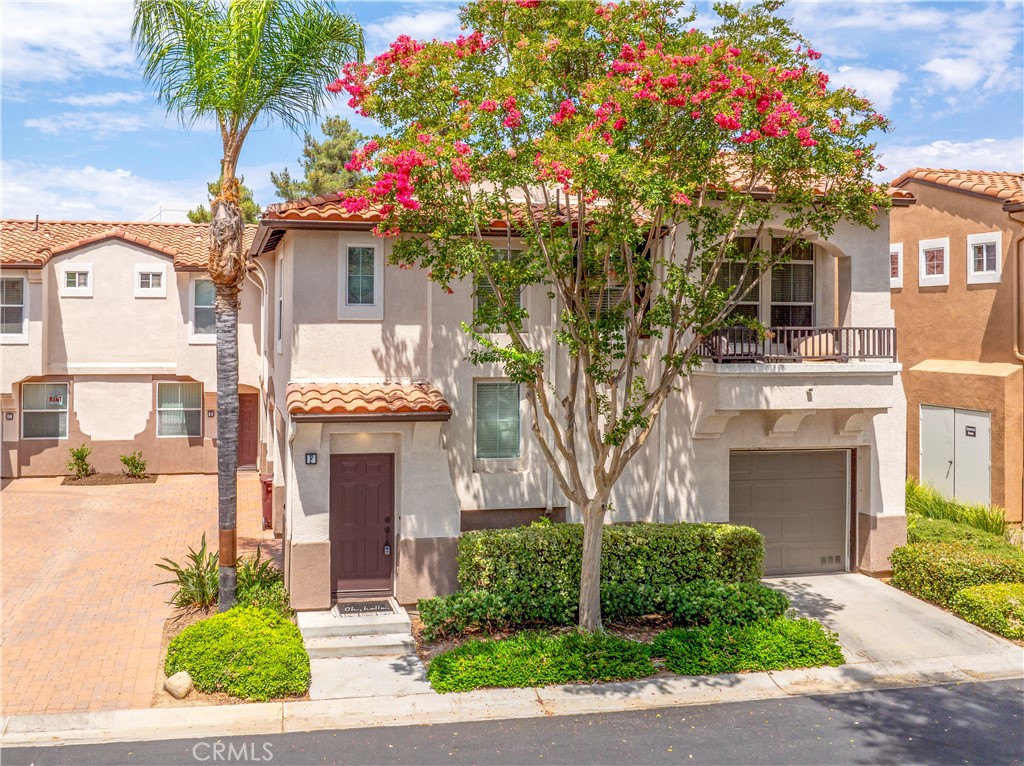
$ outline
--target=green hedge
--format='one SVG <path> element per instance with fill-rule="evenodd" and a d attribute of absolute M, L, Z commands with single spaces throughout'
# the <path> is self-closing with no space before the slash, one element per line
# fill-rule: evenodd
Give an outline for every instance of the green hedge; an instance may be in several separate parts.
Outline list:
<path fill-rule="evenodd" d="M 966 620 L 981 627 L 1012 639 L 1024 640 L 1024 583 L 1001 583 L 964 588 L 954 595 L 950 604 L 952 610 Z"/>
<path fill-rule="evenodd" d="M 250 607 L 238 607 L 203 620 L 186 628 L 170 642 L 164 669 L 168 676 L 183 670 L 189 672 L 196 688 L 206 693 L 221 692 L 247 699 L 263 701 L 273 698 L 303 694 L 308 690 L 310 682 L 310 664 L 299 630 L 291 621 L 275 611 Z"/>
<path fill-rule="evenodd" d="M 894 550 L 889 559 L 893 569 L 892 584 L 916 596 L 948 607 L 959 590 L 972 586 L 1012 582 L 1017 583 L 1024 582 L 1024 558 L 995 554 L 976 550 L 964 544 L 912 544 Z"/>
<path fill-rule="evenodd" d="M 1007 540 L 1004 536 L 983 531 L 970 525 L 945 519 L 936 519 L 912 514 L 908 514 L 908 543 L 961 543 L 980 551 L 1024 559 L 1024 551 Z"/>
<path fill-rule="evenodd" d="M 573 633 L 552 636 L 536 633 L 523 633 L 507 640 L 493 641 L 472 641 L 436 657 L 431 662 L 426 675 L 437 692 L 467 691 L 487 687 L 528 687 L 577 682 L 592 682 L 625 680 L 647 677 L 655 673 L 647 645 L 602 633 Z"/>
<path fill-rule="evenodd" d="M 845 661 L 836 636 L 812 620 L 778 618 L 743 626 L 713 625 L 689 629 L 675 628 L 663 633 L 655 640 L 652 650 L 654 656 L 664 658 L 666 667 L 674 672 L 685 675 L 705 675 L 824 666 L 838 666 Z"/>

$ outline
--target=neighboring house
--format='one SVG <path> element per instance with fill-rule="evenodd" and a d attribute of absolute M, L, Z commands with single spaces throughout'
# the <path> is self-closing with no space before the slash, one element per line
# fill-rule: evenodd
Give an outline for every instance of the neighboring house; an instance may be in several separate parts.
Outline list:
<path fill-rule="evenodd" d="M 474 366 L 466 358 L 472 342 L 460 328 L 473 314 L 474 286 L 469 279 L 448 296 L 419 269 L 404 270 L 387 264 L 392 240 L 373 236 L 374 215 L 346 213 L 335 194 L 270 207 L 258 229 L 251 252 L 268 278 L 268 397 L 274 418 L 266 451 L 274 478 L 275 529 L 284 535 L 284 566 L 293 605 L 299 609 L 326 609 L 336 594 L 394 593 L 401 603 L 455 589 L 455 551 L 460 531 L 521 524 L 548 512 L 556 518 L 578 518 L 559 492 L 532 436 L 522 388 L 506 380 L 499 366 Z M 740 310 L 777 328 L 765 342 L 742 330 L 719 333 L 705 344 L 707 359 L 673 397 L 649 442 L 616 486 L 611 520 L 735 522 L 752 525 L 765 534 L 767 572 L 888 571 L 888 553 L 904 541 L 905 403 L 896 348 L 887 269 L 888 217 L 880 213 L 877 231 L 841 224 L 828 241 L 814 241 L 791 263 L 766 276 L 756 296 Z M 531 316 L 524 332 L 547 338 L 557 312 L 542 285 L 522 295 Z M 565 369 L 564 349 L 548 349 L 549 370 Z M 897 205 L 911 203 L 910 194 L 896 194 Z M 495 237 L 495 248 L 508 247 L 504 237 Z"/>
<path fill-rule="evenodd" d="M 1024 461 L 1024 313 L 1022 309 L 1024 278 L 1024 177 L 1021 173 L 915 168 L 895 179 L 892 187 L 913 194 L 917 204 L 893 211 L 891 226 L 891 285 L 908 401 L 907 453 L 909 474 L 963 500 L 1004 505 L 1008 520 L 1021 522 Z"/>
<path fill-rule="evenodd" d="M 208 226 L 185 224 L 2 220 L 0 224 L 0 291 L 2 298 L 2 334 L 0 338 L 0 392 L 2 477 L 64 475 L 70 446 L 90 445 L 90 462 L 101 472 L 120 472 L 119 456 L 141 450 L 150 471 L 158 473 L 216 472 L 216 393 L 213 285 L 204 274 L 208 248 Z M 242 429 L 239 463 L 255 467 L 260 462 L 261 296 L 259 272 L 254 270 L 243 287 L 239 334 Z M 250 243 L 255 226 L 245 233 Z"/>

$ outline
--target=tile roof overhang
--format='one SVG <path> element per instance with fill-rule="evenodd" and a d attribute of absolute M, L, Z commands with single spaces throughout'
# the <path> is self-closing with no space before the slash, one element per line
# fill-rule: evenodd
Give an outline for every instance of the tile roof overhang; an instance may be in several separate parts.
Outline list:
<path fill-rule="evenodd" d="M 451 406 L 438 389 L 429 383 L 290 382 L 287 387 L 286 402 L 289 414 L 296 420 L 309 421 L 341 421 L 352 422 L 385 420 L 448 421 L 452 412 Z"/>
<path fill-rule="evenodd" d="M 911 168 L 892 182 L 892 188 L 900 188 L 912 182 L 916 182 L 982 197 L 1001 202 L 1004 210 L 1013 211 L 1024 209 L 1024 174 L 1017 172 L 969 170 L 930 168 Z"/>

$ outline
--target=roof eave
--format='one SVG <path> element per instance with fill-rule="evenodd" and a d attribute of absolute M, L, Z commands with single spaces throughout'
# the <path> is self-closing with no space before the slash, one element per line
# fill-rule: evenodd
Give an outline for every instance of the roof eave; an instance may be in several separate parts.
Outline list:
<path fill-rule="evenodd" d="M 425 422 L 444 422 L 450 420 L 451 412 L 421 412 L 381 413 L 307 413 L 290 411 L 291 418 L 297 422 L 373 422 L 378 421 Z"/>

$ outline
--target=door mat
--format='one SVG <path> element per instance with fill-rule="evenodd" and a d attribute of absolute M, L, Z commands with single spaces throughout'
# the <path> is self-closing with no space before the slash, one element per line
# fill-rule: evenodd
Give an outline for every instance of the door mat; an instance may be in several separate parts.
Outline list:
<path fill-rule="evenodd" d="M 392 613 L 394 612 L 391 602 L 386 599 L 378 599 L 374 600 L 346 601 L 336 603 L 333 609 L 334 613 L 340 617 L 361 615 L 379 613 Z"/>

